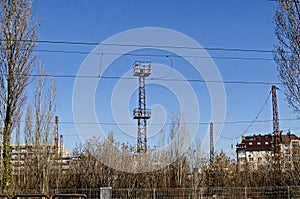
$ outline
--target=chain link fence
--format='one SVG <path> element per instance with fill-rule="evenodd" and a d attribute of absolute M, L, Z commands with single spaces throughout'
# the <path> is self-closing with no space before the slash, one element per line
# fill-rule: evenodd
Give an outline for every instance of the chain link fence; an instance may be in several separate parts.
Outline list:
<path fill-rule="evenodd" d="M 296 199 L 300 198 L 300 186 L 288 186 L 284 187 L 230 187 L 210 188 L 206 187 L 194 189 L 192 188 L 180 188 L 158 189 L 123 189 L 113 188 L 115 189 L 104 187 L 106 188 L 92 189 L 64 189 L 60 190 L 58 189 L 54 190 L 56 194 L 84 194 L 90 199 L 171 199 L 237 199 Z"/>

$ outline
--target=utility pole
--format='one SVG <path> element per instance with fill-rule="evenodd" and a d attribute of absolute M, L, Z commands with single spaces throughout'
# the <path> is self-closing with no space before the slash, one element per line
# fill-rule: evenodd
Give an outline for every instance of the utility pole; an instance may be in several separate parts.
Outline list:
<path fill-rule="evenodd" d="M 272 99 L 273 115 L 273 132 L 275 136 L 278 136 L 280 132 L 279 129 L 279 123 L 278 110 L 277 99 L 276 90 L 277 88 L 274 84 L 272 87 L 271 93 L 272 91 Z"/>
<path fill-rule="evenodd" d="M 54 135 L 54 147 L 55 157 L 55 161 L 58 161 L 58 116 L 55 116 L 55 127 L 54 132 L 55 130 Z"/>
<path fill-rule="evenodd" d="M 147 119 L 150 119 L 151 115 L 151 110 L 147 109 L 146 102 L 145 78 L 146 77 L 148 77 L 151 73 L 151 63 L 149 62 L 141 61 L 137 61 L 134 63 L 133 70 L 133 76 L 135 76 L 139 77 L 139 79 L 138 108 L 133 109 L 133 118 L 138 120 L 138 126 L 137 147 L 137 152 L 140 153 L 146 153 L 147 151 L 147 135 L 146 131 L 147 123 Z"/>
<path fill-rule="evenodd" d="M 214 134 L 213 129 L 213 124 L 214 123 L 210 122 L 210 162 L 213 162 L 214 158 L 214 143 L 213 132 Z"/>
<path fill-rule="evenodd" d="M 273 143 L 275 144 L 274 149 L 275 153 L 277 153 L 279 152 L 279 148 L 280 138 L 281 137 L 279 127 L 279 121 L 278 110 L 277 97 L 276 92 L 277 88 L 274 84 L 271 89 L 272 96 L 272 100 L 273 116 L 273 130 L 274 138 Z"/>
<path fill-rule="evenodd" d="M 60 135 L 60 142 L 58 143 L 60 143 L 59 147 L 60 151 L 60 154 L 59 159 L 62 160 L 63 158 L 63 135 Z"/>

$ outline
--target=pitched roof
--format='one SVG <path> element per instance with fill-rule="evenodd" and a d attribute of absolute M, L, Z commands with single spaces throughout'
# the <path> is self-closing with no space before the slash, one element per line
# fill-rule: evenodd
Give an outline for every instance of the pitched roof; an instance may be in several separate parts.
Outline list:
<path fill-rule="evenodd" d="M 294 134 L 288 134 L 286 135 L 281 135 L 281 143 L 284 144 L 290 144 L 291 140 L 300 140 L 300 138 Z"/>
<path fill-rule="evenodd" d="M 272 135 L 270 134 L 263 135 L 259 134 L 260 135 L 247 136 L 242 138 L 242 142 L 241 143 L 237 145 L 237 151 L 241 150 L 252 151 L 268 151 L 272 150 Z"/>

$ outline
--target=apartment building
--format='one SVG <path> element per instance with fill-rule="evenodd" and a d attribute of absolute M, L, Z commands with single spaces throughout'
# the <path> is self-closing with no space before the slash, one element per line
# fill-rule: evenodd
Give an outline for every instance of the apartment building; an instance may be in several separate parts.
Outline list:
<path fill-rule="evenodd" d="M 59 145 L 57 150 L 55 149 L 54 144 L 50 143 L 43 143 L 39 145 L 33 144 L 11 144 L 10 148 L 11 156 L 11 162 L 13 169 L 13 174 L 19 174 L 24 168 L 27 161 L 27 163 L 34 158 L 39 155 L 48 159 L 54 162 L 55 161 L 61 165 L 63 170 L 68 168 L 69 167 L 70 155 L 69 151 L 63 149 L 63 145 Z M 3 149 L 1 145 L 0 148 L 0 159 L 2 159 Z M 1 165 L 3 161 L 0 161 Z"/>
<path fill-rule="evenodd" d="M 274 153 L 275 141 L 275 137 L 271 134 L 264 134 L 266 135 L 257 134 L 259 135 L 243 136 L 242 137 L 241 143 L 237 144 L 236 147 L 237 160 L 238 164 L 242 165 L 246 163 L 246 162 L 252 164 L 256 168 L 260 165 L 266 163 L 268 159 L 272 158 Z M 300 138 L 293 134 L 289 133 L 285 135 L 280 135 L 279 140 L 279 152 L 286 166 L 291 166 L 292 161 L 296 158 L 300 158 Z"/>
<path fill-rule="evenodd" d="M 294 166 L 293 161 L 299 162 L 300 158 L 300 138 L 293 134 L 288 133 L 287 135 L 282 135 L 280 139 L 281 144 L 280 145 L 280 152 L 282 155 L 282 160 L 283 158 L 285 168 L 289 168 Z"/>
<path fill-rule="evenodd" d="M 237 144 L 236 149 L 237 157 L 237 161 L 240 165 L 246 162 L 255 164 L 257 166 L 264 163 L 267 159 L 265 158 L 269 155 L 270 155 L 273 150 L 273 136 L 270 134 L 263 135 L 259 134 L 258 135 L 246 136 L 242 136 L 242 140 L 240 144 Z"/>

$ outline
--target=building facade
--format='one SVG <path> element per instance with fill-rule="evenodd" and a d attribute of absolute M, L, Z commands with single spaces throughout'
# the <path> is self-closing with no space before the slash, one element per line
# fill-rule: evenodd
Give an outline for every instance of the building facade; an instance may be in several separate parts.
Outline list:
<path fill-rule="evenodd" d="M 242 140 L 240 144 L 237 144 L 236 149 L 237 157 L 237 161 L 239 164 L 243 164 L 247 162 L 250 163 L 254 164 L 256 166 L 262 164 L 267 161 L 267 157 L 272 153 L 273 149 L 273 136 L 270 134 L 263 135 L 259 134 L 259 135 L 246 136 L 242 136 Z"/>
<path fill-rule="evenodd" d="M 13 170 L 13 174 L 16 175 L 20 174 L 24 170 L 26 163 L 27 165 L 30 161 L 34 161 L 37 156 L 42 156 L 40 157 L 46 158 L 50 161 L 59 163 L 63 168 L 64 169 L 68 169 L 68 165 L 70 160 L 70 154 L 68 150 L 63 150 L 63 145 L 59 145 L 58 151 L 57 149 L 56 151 L 55 148 L 54 144 L 50 143 L 43 143 L 39 145 L 35 144 L 11 144 L 10 146 L 11 158 L 11 162 Z M 1 145 L 0 148 L 0 159 L 2 160 L 3 149 Z M 59 154 L 54 153 L 57 151 L 58 153 Z M 0 164 L 2 164 L 2 161 L 0 161 Z"/>
<path fill-rule="evenodd" d="M 242 165 L 247 163 L 252 165 L 256 168 L 261 165 L 267 162 L 274 156 L 275 148 L 275 137 L 271 134 L 267 134 L 263 135 L 259 134 L 258 135 L 242 136 L 242 140 L 241 143 L 237 144 L 236 147 L 237 160 L 238 164 Z M 293 161 L 300 160 L 300 138 L 293 134 L 288 133 L 287 135 L 280 135 L 278 141 L 279 152 L 281 159 L 284 163 L 285 167 L 292 166 Z"/>
<path fill-rule="evenodd" d="M 294 166 L 294 162 L 299 162 L 300 158 L 300 138 L 293 134 L 288 133 L 287 135 L 282 135 L 280 139 L 280 154 L 282 154 L 282 158 L 284 162 L 284 167 L 287 168 L 293 168 Z"/>

